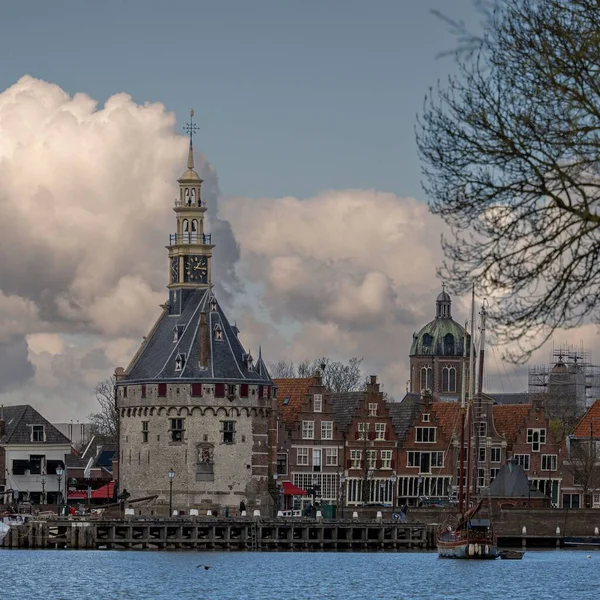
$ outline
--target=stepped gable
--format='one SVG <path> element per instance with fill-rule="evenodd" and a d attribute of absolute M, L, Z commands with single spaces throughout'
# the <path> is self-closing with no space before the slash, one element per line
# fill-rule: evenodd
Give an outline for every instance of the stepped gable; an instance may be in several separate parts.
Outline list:
<path fill-rule="evenodd" d="M 419 413 L 421 406 L 421 398 L 420 394 L 414 393 L 407 393 L 403 399 L 399 402 L 391 402 L 385 403 L 390 416 L 397 436 L 399 441 L 404 440 L 408 431 Z"/>
<path fill-rule="evenodd" d="M 279 411 L 286 426 L 290 427 L 297 423 L 298 416 L 309 393 L 310 387 L 317 384 L 313 377 L 307 378 L 286 378 L 274 379 L 274 383 L 277 389 L 277 402 Z"/>
<path fill-rule="evenodd" d="M 6 428 L 4 437 L 0 439 L 0 444 L 30 444 L 32 432 L 30 425 L 44 425 L 45 441 L 39 443 L 52 444 L 64 444 L 71 445 L 72 442 L 30 405 L 17 405 L 15 406 L 4 406 L 1 410 L 0 414 L 4 419 Z"/>
<path fill-rule="evenodd" d="M 344 432 L 348 431 L 348 427 L 352 422 L 355 414 L 361 403 L 365 398 L 365 392 L 342 392 L 340 393 L 332 393 L 330 399 L 332 406 L 334 419 L 337 424 L 340 431 Z"/>
<path fill-rule="evenodd" d="M 585 438 L 590 436 L 590 424 L 592 427 L 591 434 L 596 439 L 600 437 L 600 400 L 596 400 L 594 403 L 583 416 L 573 431 L 573 435 L 578 438 Z"/>
<path fill-rule="evenodd" d="M 164 307 L 163 312 L 129 367 L 122 381 L 131 382 L 154 380 L 199 380 L 240 381 L 252 383 L 270 383 L 271 379 L 260 355 L 256 364 L 251 364 L 249 355 L 243 347 L 237 336 L 237 327 L 232 327 L 210 289 L 198 289 L 190 292 L 186 297 L 180 314 L 171 314 L 168 304 Z M 201 345 L 207 342 L 209 358 L 206 365 L 201 365 Z M 176 371 L 178 357 L 185 356 L 183 367 Z M 216 329 L 220 330 L 222 339 L 216 340 L 215 333 Z M 206 318 L 206 326 L 201 323 L 203 313 Z"/>
<path fill-rule="evenodd" d="M 499 435 L 504 436 L 509 443 L 514 443 L 518 435 L 520 429 L 523 427 L 528 414 L 532 407 L 531 404 L 524 405 L 520 404 L 493 405 L 493 417 L 495 429 Z"/>

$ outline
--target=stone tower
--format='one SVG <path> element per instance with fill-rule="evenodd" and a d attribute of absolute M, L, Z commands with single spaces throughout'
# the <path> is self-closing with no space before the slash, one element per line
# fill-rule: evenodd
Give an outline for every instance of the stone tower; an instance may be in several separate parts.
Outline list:
<path fill-rule="evenodd" d="M 201 194 L 202 181 L 194 169 L 193 134 L 197 127 L 191 122 L 185 127 L 190 135 L 187 169 L 179 179 L 179 194 L 175 202 L 176 232 L 170 235 L 168 248 L 169 266 L 169 300 L 162 308 L 162 313 L 126 369 L 119 368 L 115 371 L 120 444 L 119 485 L 135 498 L 156 495 L 163 515 L 168 509 L 172 477 L 172 509 L 238 509 L 241 500 L 250 508 L 269 509 L 269 475 L 272 468 L 269 441 L 274 431 L 275 389 L 260 352 L 256 361 L 240 342 L 238 328 L 229 323 L 213 291 L 212 278 L 212 238 L 204 230 L 205 207 Z"/>
<path fill-rule="evenodd" d="M 450 295 L 444 290 L 437 296 L 435 318 L 423 327 L 418 333 L 414 333 L 410 353 L 410 391 L 419 393 L 427 389 L 446 400 L 458 400 L 460 396 L 463 375 L 462 370 L 462 362 L 464 338 L 464 328 L 452 319 Z M 467 335 L 467 356 L 469 355 L 470 341 L 470 335 Z"/>

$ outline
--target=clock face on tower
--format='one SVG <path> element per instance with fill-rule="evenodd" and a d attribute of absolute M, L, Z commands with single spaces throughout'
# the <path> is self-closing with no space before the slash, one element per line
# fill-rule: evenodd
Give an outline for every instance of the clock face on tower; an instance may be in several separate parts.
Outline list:
<path fill-rule="evenodd" d="M 184 256 L 184 282 L 191 283 L 206 283 L 208 275 L 208 261 L 207 257 L 203 255 L 199 256 L 196 255 Z"/>
<path fill-rule="evenodd" d="M 179 256 L 175 256 L 171 258 L 171 270 L 170 272 L 171 276 L 171 283 L 178 283 L 179 281 Z"/>

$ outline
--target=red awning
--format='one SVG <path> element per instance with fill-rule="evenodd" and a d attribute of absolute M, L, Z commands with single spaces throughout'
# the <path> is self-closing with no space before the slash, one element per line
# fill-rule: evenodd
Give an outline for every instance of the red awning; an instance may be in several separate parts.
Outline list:
<path fill-rule="evenodd" d="M 87 499 L 87 492 L 85 491 L 69 491 L 68 494 L 68 499 Z"/>
<path fill-rule="evenodd" d="M 112 499 L 114 494 L 114 482 L 109 482 L 109 483 L 93 491 L 91 495 L 91 499 Z"/>
<path fill-rule="evenodd" d="M 284 495 L 299 496 L 303 496 L 308 495 L 306 491 L 296 486 L 290 482 L 285 481 L 282 483 Z"/>

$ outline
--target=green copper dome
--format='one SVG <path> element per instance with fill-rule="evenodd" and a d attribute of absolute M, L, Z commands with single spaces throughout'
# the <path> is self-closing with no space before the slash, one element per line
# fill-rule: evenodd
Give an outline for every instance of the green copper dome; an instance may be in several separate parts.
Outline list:
<path fill-rule="evenodd" d="M 423 327 L 419 332 L 413 334 L 413 340 L 410 351 L 410 356 L 463 356 L 464 328 L 453 320 L 451 316 L 451 299 L 448 293 L 443 290 L 436 299 L 436 318 Z M 470 345 L 470 335 L 467 335 L 467 344 Z M 470 353 L 467 346 L 467 355 Z"/>

